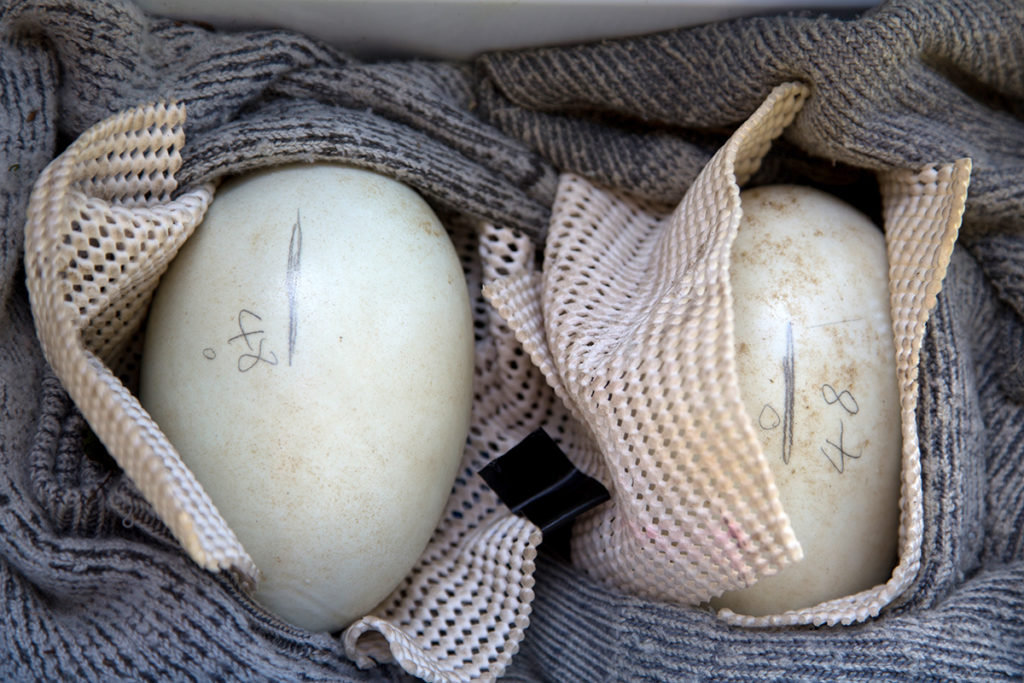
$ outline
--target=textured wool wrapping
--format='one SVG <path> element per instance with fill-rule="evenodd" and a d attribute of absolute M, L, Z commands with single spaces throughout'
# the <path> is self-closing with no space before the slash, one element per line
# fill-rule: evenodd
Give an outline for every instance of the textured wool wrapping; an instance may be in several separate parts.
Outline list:
<path fill-rule="evenodd" d="M 464 64 L 410 60 L 362 61 L 290 31 L 229 32 L 148 16 L 127 0 L 0 0 L 0 604 L 0 678 L 7 680 L 376 680 L 505 678 L 522 681 L 923 679 L 1020 680 L 1024 673 L 1024 180 L 1024 5 L 1017 0 L 892 0 L 857 17 L 811 14 L 752 18 L 583 45 L 486 54 Z M 127 450 L 131 480 L 93 438 L 82 411 L 114 442 L 138 429 L 133 396 L 138 322 L 157 270 L 199 221 L 219 179 L 275 164 L 329 160 L 385 173 L 422 193 L 449 227 L 473 294 L 477 358 L 472 427 L 450 506 L 421 562 L 389 600 L 342 635 L 297 630 L 255 604 L 235 577 L 254 571 L 171 451 L 158 449 L 156 431 Z M 612 509 L 647 515 L 610 467 L 621 453 L 609 445 L 610 419 L 580 397 L 595 351 L 569 339 L 574 328 L 620 333 L 624 315 L 554 309 L 573 285 L 552 272 L 548 257 L 571 265 L 580 236 L 625 252 L 621 261 L 669 268 L 673 258 L 654 259 L 656 242 L 689 239 L 680 202 L 702 204 L 695 180 L 732 193 L 752 171 L 749 185 L 802 182 L 833 191 L 885 225 L 894 291 L 906 291 L 901 357 L 917 395 L 901 404 L 905 457 L 899 565 L 888 583 L 844 602 L 757 621 L 640 595 L 643 582 L 627 567 L 597 567 L 588 547 Z M 543 425 L 575 462 L 613 490 L 613 502 L 577 523 L 574 566 L 546 551 L 533 525 L 509 514 L 475 475 L 475 469 Z M 733 136 L 760 116 L 774 87 L 793 80 L 811 93 L 756 169 L 739 167 L 734 183 L 717 154 L 730 145 L 750 161 L 762 155 Z M 68 242 L 49 236 L 54 261 L 36 261 L 24 242 L 31 187 L 60 153 L 31 215 L 44 234 L 63 225 Z M 970 194 L 944 281 L 943 260 L 966 178 L 970 158 Z M 642 276 L 617 270 L 604 253 L 592 264 L 619 287 Z M 56 300 L 49 316 L 31 316 L 26 275 L 34 292 Z M 644 567 L 656 543 L 619 542 Z M 46 341 L 54 378 L 35 332 L 37 324 L 69 335 Z M 501 315 L 478 292 L 484 283 L 506 298 Z M 859 620 L 889 600 L 878 616 L 846 627 L 843 614 Z M 204 570 L 191 556 L 237 570 Z M 729 241 L 724 213 L 718 226 L 714 240 Z M 762 493 L 742 506 L 770 506 Z"/>

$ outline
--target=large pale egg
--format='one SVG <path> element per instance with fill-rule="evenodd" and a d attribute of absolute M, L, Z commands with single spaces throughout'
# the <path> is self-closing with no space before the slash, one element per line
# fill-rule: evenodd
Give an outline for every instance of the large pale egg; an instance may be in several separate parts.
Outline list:
<path fill-rule="evenodd" d="M 141 400 L 201 483 L 263 575 L 254 599 L 290 622 L 311 630 L 336 630 L 370 611 L 406 577 L 435 529 L 450 492 L 465 444 L 472 398 L 473 332 L 466 282 L 452 243 L 431 208 L 412 189 L 377 174 L 328 163 L 265 170 L 223 184 L 206 216 L 161 281 L 149 316 L 141 378 Z"/>
<path fill-rule="evenodd" d="M 862 591 L 888 580 L 896 560 L 899 519 L 901 428 L 888 285 L 888 267 L 883 233 L 865 216 L 829 194 L 803 187 L 770 185 L 741 193 L 743 216 L 731 253 L 730 275 L 734 299 L 736 362 L 743 401 L 772 470 L 781 501 L 804 552 L 803 560 L 747 588 L 725 594 L 712 604 L 743 614 L 761 616 L 809 606 Z"/>

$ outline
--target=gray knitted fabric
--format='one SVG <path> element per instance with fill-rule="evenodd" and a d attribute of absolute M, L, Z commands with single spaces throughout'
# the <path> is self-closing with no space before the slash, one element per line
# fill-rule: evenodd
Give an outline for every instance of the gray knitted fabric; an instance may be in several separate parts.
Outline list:
<path fill-rule="evenodd" d="M 869 171 L 972 157 L 974 170 L 961 239 L 922 350 L 919 420 L 924 487 L 925 535 L 920 575 L 905 596 L 873 621 L 853 627 L 752 630 L 727 626 L 705 611 L 647 602 L 593 585 L 561 561 L 541 556 L 530 630 L 507 676 L 511 680 L 607 680 L 891 678 L 1018 679 L 1024 676 L 1024 201 L 1024 3 L 894 2 L 855 20 L 791 17 L 744 20 L 589 46 L 488 55 L 469 65 L 411 61 L 362 63 L 302 37 L 282 32 L 227 34 L 145 16 L 125 1 L 17 1 L 0 4 L 0 596 L 0 680 L 295 680 L 398 680 L 404 676 L 394 667 L 360 671 L 347 661 L 336 637 L 299 631 L 264 615 L 228 580 L 194 567 L 94 440 L 41 357 L 20 272 L 22 233 L 30 185 L 48 161 L 85 128 L 120 109 L 159 99 L 179 99 L 189 107 L 182 187 L 251 168 L 296 160 L 335 159 L 382 171 L 419 189 L 438 209 L 517 227 L 541 241 L 558 171 L 576 171 L 624 192 L 663 202 L 676 201 L 723 138 L 780 82 L 797 79 L 812 85 L 813 95 L 755 180 L 813 180 L 873 211 L 877 200 Z"/>

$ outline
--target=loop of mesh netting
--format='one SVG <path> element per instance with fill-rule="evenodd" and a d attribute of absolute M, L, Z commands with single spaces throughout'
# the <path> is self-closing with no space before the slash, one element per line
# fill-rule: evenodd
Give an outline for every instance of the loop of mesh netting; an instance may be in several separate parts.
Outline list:
<path fill-rule="evenodd" d="M 573 560 L 594 577 L 643 596 L 694 604 L 774 572 L 800 556 L 800 550 L 779 501 L 769 469 L 741 403 L 732 357 L 731 296 L 728 280 L 728 250 L 741 216 L 735 174 L 747 175 L 755 170 L 771 141 L 796 114 L 808 92 L 802 85 L 780 87 L 703 170 L 676 211 L 666 216 L 569 174 L 563 177 L 553 212 L 539 292 L 543 323 L 521 328 L 521 336 L 531 340 L 542 325 L 546 345 L 534 342 L 530 356 L 541 356 L 540 364 L 594 436 L 613 484 L 613 504 L 585 518 L 574 535 Z M 517 308 L 508 296 L 522 296 L 497 284 L 487 291 L 501 311 Z"/>
<path fill-rule="evenodd" d="M 554 208 L 542 274 L 530 265 L 504 272 L 484 290 L 555 394 L 561 397 L 597 442 L 613 492 L 613 504 L 582 519 L 574 533 L 573 556 L 577 565 L 602 582 L 651 598 L 693 605 L 768 575 L 799 557 L 799 550 L 740 398 L 734 367 L 731 292 L 728 280 L 729 249 L 741 215 L 738 185 L 755 172 L 770 143 L 792 119 L 808 92 L 801 85 L 779 87 L 707 165 L 674 213 L 666 215 L 573 175 L 563 176 Z M 915 417 L 917 356 L 925 324 L 949 260 L 963 207 L 969 163 L 882 177 L 895 343 L 897 348 L 903 437 L 900 561 L 889 582 L 862 593 L 801 610 L 757 618 L 721 611 L 723 618 L 746 626 L 851 623 L 875 615 L 910 585 L 918 568 L 921 534 L 920 470 Z"/>
<path fill-rule="evenodd" d="M 168 202 L 177 186 L 174 175 L 181 165 L 180 150 L 184 143 L 184 130 L 175 121 L 179 111 L 185 111 L 181 105 L 161 104 L 148 107 L 140 107 L 100 123 L 82 140 L 71 168 L 72 183 L 84 194 L 126 207 L 154 206 Z"/>
<path fill-rule="evenodd" d="M 174 449 L 112 369 L 138 331 L 160 275 L 203 216 L 212 196 L 212 187 L 200 187 L 172 199 L 173 173 L 179 166 L 185 111 L 182 105 L 150 105 L 118 114 L 86 131 L 44 170 L 33 188 L 25 231 L 26 275 L 38 335 L 50 365 L 94 431 L 176 537 L 199 564 L 210 569 L 234 569 L 247 581 L 257 575 L 250 559 Z"/>

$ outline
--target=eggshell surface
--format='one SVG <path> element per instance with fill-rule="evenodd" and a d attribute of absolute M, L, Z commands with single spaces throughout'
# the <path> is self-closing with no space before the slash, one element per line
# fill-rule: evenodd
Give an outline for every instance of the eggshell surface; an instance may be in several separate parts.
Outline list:
<path fill-rule="evenodd" d="M 736 365 L 743 402 L 773 473 L 781 501 L 804 552 L 803 560 L 742 590 L 727 593 L 712 603 L 742 614 L 762 616 L 810 606 L 863 591 L 888 580 L 896 561 L 899 518 L 901 450 L 901 425 L 888 285 L 888 264 L 883 234 L 867 217 L 832 196 L 810 188 L 772 185 L 741 193 L 743 216 L 731 253 L 730 276 L 733 298 Z"/>
<path fill-rule="evenodd" d="M 333 631 L 368 613 L 400 583 L 418 559 L 437 524 L 452 487 L 468 431 L 474 362 L 472 318 L 463 270 L 446 231 L 432 210 L 412 189 L 377 174 L 331 164 L 312 164 L 259 171 L 223 184 L 205 218 L 163 276 L 150 312 L 143 357 L 140 399 L 203 486 L 263 575 L 253 598 L 289 622 L 312 631 Z"/>

